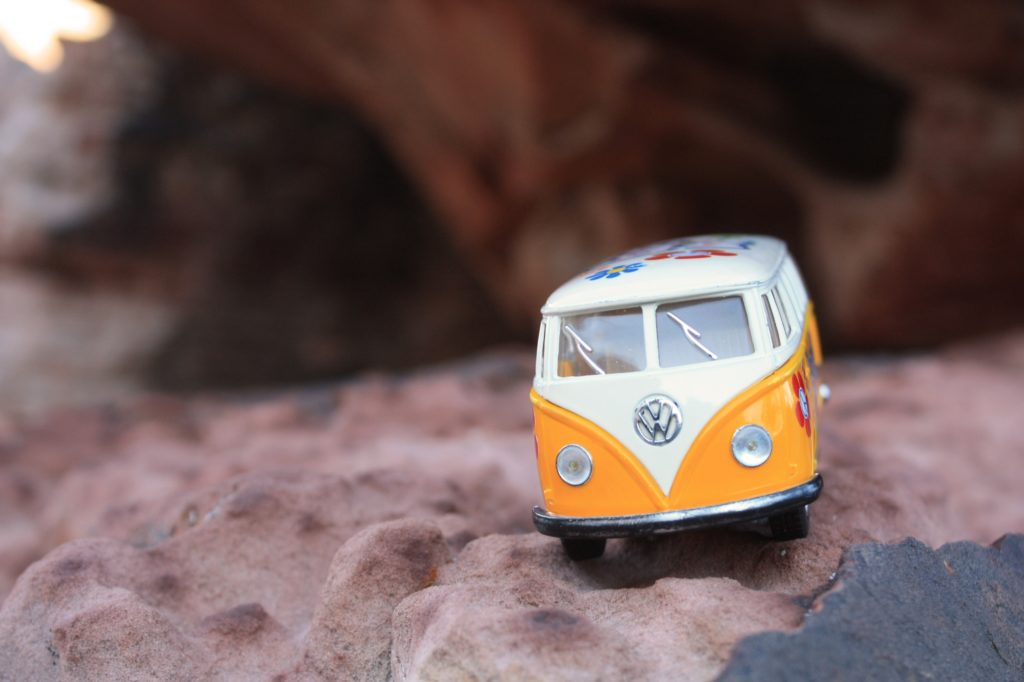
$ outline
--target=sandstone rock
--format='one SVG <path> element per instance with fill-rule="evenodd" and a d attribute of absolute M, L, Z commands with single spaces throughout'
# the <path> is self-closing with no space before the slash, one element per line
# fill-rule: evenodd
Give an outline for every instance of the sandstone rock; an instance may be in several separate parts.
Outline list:
<path fill-rule="evenodd" d="M 306 97 L 292 96 L 224 69 L 184 56 L 141 36 L 123 20 L 99 42 L 70 45 L 64 65 L 53 74 L 37 74 L 0 51 L 0 86 L 8 96 L 0 104 L 0 320 L 0 407 L 24 409 L 102 402 L 150 386 L 165 388 L 256 385 L 315 380 L 374 367 L 409 367 L 448 358 L 516 337 L 382 146 L 355 115 Z"/>
<path fill-rule="evenodd" d="M 454 566 L 442 572 L 440 584 L 406 599 L 395 613 L 394 673 L 397 679 L 558 679 L 663 679 L 668 676 L 707 680 L 725 660 L 731 644 L 743 635 L 767 629 L 790 629 L 800 624 L 802 609 L 783 594 L 748 589 L 732 578 L 704 576 L 700 581 L 683 577 L 688 556 L 675 554 L 677 570 L 635 570 L 637 562 L 628 549 L 611 555 L 608 560 L 579 566 L 568 563 L 558 544 L 536 535 L 527 537 L 492 536 L 472 542 L 460 555 Z"/>
<path fill-rule="evenodd" d="M 340 548 L 333 561 L 307 636 L 308 645 L 303 664 L 325 679 L 375 680 L 389 678 L 391 653 L 390 626 L 392 611 L 407 596 L 428 587 L 436 581 L 439 569 L 449 560 L 449 553 L 441 532 L 435 525 L 413 520 L 404 520 L 373 526 L 355 536 Z"/>
<path fill-rule="evenodd" d="M 115 31 L 101 42 L 70 45 L 65 67 L 44 77 L 0 51 L 0 86 L 5 94 L 0 103 L 0 320 L 0 408 L 39 409 L 54 405 L 94 404 L 140 390 L 147 357 L 170 331 L 171 307 L 141 286 L 104 288 L 97 286 L 110 276 L 95 269 L 83 287 L 38 271 L 38 260 L 81 221 L 103 210 L 120 191 L 115 171 L 118 130 L 150 95 L 154 61 L 129 32 Z"/>
<path fill-rule="evenodd" d="M 604 559 L 574 564 L 566 559 L 558 542 L 532 532 L 528 508 L 538 500 L 527 394 L 533 361 L 526 355 L 492 355 L 403 377 L 376 377 L 285 394 L 174 400 L 154 397 L 112 410 L 56 413 L 46 420 L 7 420 L 0 430 L 0 512 L 0 567 L 7 596 L 0 608 L 0 679 L 269 678 L 308 680 L 345 678 L 444 679 L 709 679 L 728 668 L 732 649 L 740 641 L 740 665 L 755 665 L 767 651 L 795 657 L 786 639 L 756 639 L 761 631 L 802 632 L 838 647 L 857 628 L 874 627 L 864 589 L 909 594 L 915 576 L 948 576 L 937 555 L 963 573 L 949 585 L 971 603 L 965 638 L 984 631 L 1014 633 L 1014 610 L 1000 606 L 1018 590 L 1012 570 L 993 573 L 983 605 L 975 598 L 984 562 L 1013 566 L 1017 539 L 988 551 L 953 544 L 934 555 L 921 544 L 855 549 L 833 581 L 844 550 L 861 543 L 898 542 L 910 534 L 935 547 L 959 539 L 989 544 L 1007 532 L 1024 530 L 1023 473 L 1006 463 L 1024 444 L 1014 419 L 1024 383 L 1024 337 L 1018 334 L 911 357 L 834 359 L 826 367 L 834 398 L 825 414 L 821 461 L 826 491 L 813 507 L 811 536 L 779 545 L 747 531 L 709 530 L 651 540 L 611 541 Z M 890 621 L 910 605 L 922 615 L 946 608 L 922 581 L 913 598 L 887 605 Z M 997 646 L 1013 666 L 1016 646 L 1008 634 Z M 807 608 L 833 610 L 836 618 L 806 619 Z M 976 669 L 964 667 L 951 677 L 969 677 Z"/>
<path fill-rule="evenodd" d="M 5 614 L 19 613 L 20 619 L 0 618 L 0 678 L 7 680 L 39 679 L 43 678 L 173 680 L 195 679 L 202 670 L 204 652 L 180 628 L 181 621 L 143 590 L 128 589 L 140 568 L 157 569 L 134 550 L 109 540 L 83 540 L 64 545 L 51 555 L 52 561 L 37 563 L 25 573 L 18 589 L 4 603 Z"/>
<path fill-rule="evenodd" d="M 295 0 L 284 13 L 272 0 L 212 5 L 201 0 L 107 0 L 151 31 L 184 46 L 241 65 L 260 77 L 352 106 L 371 124 L 436 211 L 495 300 L 522 328 L 532 324 L 537 307 L 553 286 L 623 248 L 660 237 L 719 231 L 764 231 L 787 237 L 814 285 L 827 337 L 852 347 L 932 344 L 1023 323 L 1020 306 L 1004 295 L 1020 279 L 1017 255 L 1024 247 L 1024 221 L 1017 190 L 1024 175 L 1024 118 L 1018 96 L 1024 84 L 1024 53 L 1017 35 L 1024 8 L 996 0 L 881 3 L 807 0 L 740 9 L 718 2 L 613 0 L 600 3 L 533 0 L 513 3 L 441 2 L 361 3 L 348 0 Z"/>
<path fill-rule="evenodd" d="M 106 39 L 97 42 L 69 44 L 63 68 L 45 77 L 0 51 L 0 79 L 6 96 L 0 102 L 0 255 L 5 260 L 35 256 L 72 223 L 100 209 L 118 192 L 114 168 L 116 163 L 115 146 L 118 126 L 144 103 L 150 93 L 154 63 L 148 51 L 143 50 L 131 33 L 115 29 Z"/>
<path fill-rule="evenodd" d="M 1024 233 L 1018 190 L 1024 173 L 1021 103 L 1024 54 L 1011 29 L 1023 20 L 1021 7 L 998 1 L 878 4 L 807 0 L 740 12 L 712 2 L 629 2 L 409 3 L 291 2 L 284 18 L 276 3 L 110 0 L 146 30 L 246 69 L 247 77 L 140 36 L 124 17 L 107 39 L 70 47 L 64 67 L 45 77 L 0 56 L 0 201 L 0 406 L 26 407 L 104 400 L 147 387 L 186 388 L 310 381 L 377 367 L 403 368 L 534 335 L 537 305 L 561 281 L 626 246 L 663 237 L 710 231 L 760 231 L 786 237 L 809 277 L 829 346 L 855 349 L 931 345 L 1024 323 L 1014 298 Z"/>

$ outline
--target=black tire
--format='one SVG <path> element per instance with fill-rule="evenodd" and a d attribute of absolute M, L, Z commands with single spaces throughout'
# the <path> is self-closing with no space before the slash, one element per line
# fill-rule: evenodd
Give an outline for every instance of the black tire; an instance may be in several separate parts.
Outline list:
<path fill-rule="evenodd" d="M 769 517 L 769 522 L 772 538 L 778 541 L 785 541 L 806 538 L 809 532 L 809 504 L 802 507 L 782 512 Z"/>
<path fill-rule="evenodd" d="M 562 538 L 561 541 L 564 549 L 569 558 L 573 561 L 580 561 L 598 558 L 603 555 L 606 545 L 606 540 L 602 538 L 598 539 L 584 538 Z"/>

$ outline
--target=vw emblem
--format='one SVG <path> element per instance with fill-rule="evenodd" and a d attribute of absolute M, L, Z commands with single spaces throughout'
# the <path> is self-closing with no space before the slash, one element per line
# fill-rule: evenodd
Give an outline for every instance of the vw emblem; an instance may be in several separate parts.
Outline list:
<path fill-rule="evenodd" d="M 809 405 L 806 393 L 803 387 L 798 388 L 798 394 L 799 406 L 803 416 L 805 420 L 809 418 Z"/>
<path fill-rule="evenodd" d="M 643 398 L 636 407 L 634 413 L 634 427 L 636 432 L 642 440 L 649 444 L 658 446 L 667 444 L 676 438 L 681 430 L 682 424 L 682 413 L 676 402 L 667 396 L 659 394 L 655 394 Z"/>

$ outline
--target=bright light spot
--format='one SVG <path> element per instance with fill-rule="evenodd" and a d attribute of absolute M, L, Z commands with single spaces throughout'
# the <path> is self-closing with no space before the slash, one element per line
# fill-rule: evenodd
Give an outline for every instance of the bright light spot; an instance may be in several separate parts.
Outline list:
<path fill-rule="evenodd" d="M 52 71 L 60 65 L 64 53 L 61 40 L 86 41 L 98 39 L 108 32 L 113 22 L 111 13 L 107 8 L 86 0 L 0 0 L 0 40 L 11 55 L 39 71 L 47 72 Z"/>

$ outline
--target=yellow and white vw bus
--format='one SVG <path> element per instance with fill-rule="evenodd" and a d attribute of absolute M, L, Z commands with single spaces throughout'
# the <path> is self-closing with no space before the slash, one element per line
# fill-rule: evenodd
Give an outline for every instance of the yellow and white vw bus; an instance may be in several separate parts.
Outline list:
<path fill-rule="evenodd" d="M 759 235 L 713 235 L 660 243 L 621 255 L 568 282 L 554 292 L 543 308 L 532 397 L 538 467 L 545 507 L 534 508 L 534 523 L 541 533 L 561 538 L 569 557 L 576 560 L 601 556 L 607 538 L 655 534 L 715 525 L 763 521 L 773 538 L 784 540 L 806 537 L 809 527 L 809 504 L 819 496 L 823 482 L 817 471 L 818 416 L 829 390 L 817 380 L 821 354 L 813 308 L 796 267 L 782 240 Z"/>

